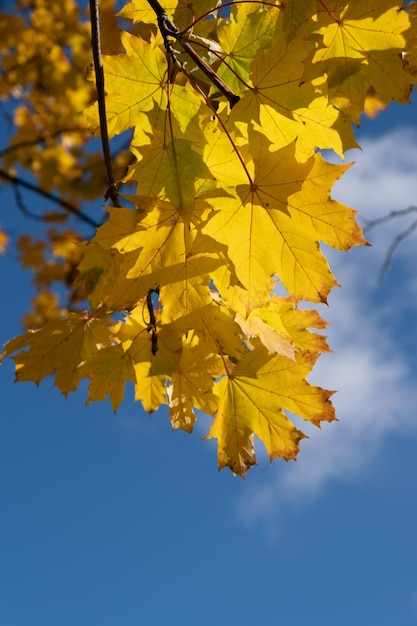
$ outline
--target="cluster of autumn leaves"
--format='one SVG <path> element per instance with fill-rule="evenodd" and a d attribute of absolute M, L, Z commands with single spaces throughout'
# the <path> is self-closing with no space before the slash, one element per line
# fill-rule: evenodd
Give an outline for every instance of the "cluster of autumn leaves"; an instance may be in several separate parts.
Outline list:
<path fill-rule="evenodd" d="M 295 459 L 303 433 L 289 420 L 288 412 L 317 424 L 335 419 L 329 392 L 305 381 L 319 354 L 329 350 L 320 331 L 326 325 L 316 310 L 298 306 L 301 302 L 322 303 L 337 283 L 320 249 L 320 241 L 342 251 L 365 242 L 352 210 L 331 198 L 332 186 L 348 167 L 326 163 L 318 150 L 331 149 L 340 155 L 356 145 L 352 128 L 364 111 L 371 115 L 393 101 L 408 102 L 416 66 L 416 16 L 414 3 L 404 10 L 393 0 L 350 3 L 342 0 L 235 2 L 218 11 L 218 0 L 167 0 L 161 4 L 180 34 L 167 42 L 157 25 L 157 16 L 146 0 L 132 0 L 118 15 L 126 30 L 118 31 L 111 2 L 104 2 L 101 11 L 107 120 L 110 138 L 129 133 L 129 151 L 118 150 L 114 163 L 116 174 L 123 175 L 119 207 L 107 207 L 108 217 L 89 242 L 69 229 L 49 239 L 59 249 L 54 262 L 70 284 L 71 306 L 63 310 L 48 289 L 39 289 L 49 304 L 31 314 L 35 329 L 9 342 L 4 351 L 16 361 L 16 379 L 38 382 L 51 374 L 64 395 L 76 389 L 81 378 L 90 379 L 88 401 L 104 400 L 107 394 L 115 410 L 122 401 L 127 380 L 134 384 L 135 396 L 149 413 L 168 403 L 172 427 L 192 431 L 197 409 L 214 416 L 207 438 L 217 437 L 219 465 L 243 476 L 255 462 L 254 434 L 263 442 L 271 458 Z M 99 154 L 87 146 L 88 131 L 100 132 L 100 120 L 93 100 L 94 84 L 85 78 L 87 27 L 72 1 L 66 0 L 60 19 L 65 28 L 65 46 L 51 27 L 57 20 L 52 3 L 38 2 L 29 27 L 17 18 L 1 17 L 3 30 L 9 19 L 9 37 L 2 45 L 8 70 L 0 85 L 3 95 L 13 79 L 25 92 L 27 101 L 16 109 L 15 120 L 18 129 L 10 144 L 19 146 L 3 157 L 4 167 L 30 166 L 42 188 L 62 194 L 80 212 L 84 201 L 105 191 L 102 169 L 94 173 Z M 42 89 L 34 87 L 30 58 L 47 32 L 50 41 Z M 221 91 L 194 56 L 202 60 L 230 91 Z M 28 265 L 36 242 L 25 240 Z M 47 266 L 51 259 L 42 248 L 39 263 Z M 19 51 L 18 32 L 29 41 Z M 42 128 L 45 150 L 36 140 Z M 234 93 L 232 109 L 226 93 Z M 87 299 L 89 310 L 78 310 Z M 38 117 L 30 116 L 31 103 Z"/>

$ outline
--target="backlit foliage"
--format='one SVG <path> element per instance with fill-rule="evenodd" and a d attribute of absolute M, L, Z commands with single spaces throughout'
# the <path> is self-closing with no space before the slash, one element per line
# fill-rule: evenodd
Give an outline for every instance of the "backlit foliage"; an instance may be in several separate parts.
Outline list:
<path fill-rule="evenodd" d="M 326 325 L 315 309 L 304 303 L 323 303 L 337 283 L 320 248 L 321 242 L 342 251 L 365 242 L 352 210 L 331 198 L 332 187 L 349 166 L 329 164 L 319 152 L 330 148 L 340 156 L 356 145 L 353 128 L 363 113 L 373 114 L 393 101 L 407 102 L 416 73 L 416 3 L 404 8 L 394 0 L 351 2 L 344 0 L 289 0 L 220 2 L 216 0 L 161 0 L 171 31 L 159 27 L 154 2 L 132 0 L 115 16 L 113 2 L 105 0 L 100 5 L 107 120 L 121 207 L 108 205 L 105 218 L 98 210 L 93 220 L 101 223 L 92 239 L 85 236 L 85 203 L 105 195 L 107 184 L 101 154 L 91 136 L 100 134 L 88 20 L 75 1 L 21 0 L 14 15 L 0 15 L 0 50 L 3 55 L 0 94 L 14 119 L 14 133 L 1 154 L 3 180 L 17 188 L 19 174 L 29 171 L 38 188 L 57 199 L 54 210 L 42 216 L 48 228 L 39 240 L 26 233 L 14 242 L 23 265 L 33 270 L 37 295 L 25 320 L 27 333 L 8 342 L 3 353 L 15 359 L 17 380 L 39 382 L 50 375 L 64 395 L 76 389 L 81 379 L 89 379 L 88 402 L 109 398 L 115 411 L 121 405 L 127 381 L 134 385 L 135 397 L 150 414 L 166 403 L 173 428 L 191 432 L 199 410 L 214 417 L 207 438 L 217 438 L 219 465 L 243 476 L 255 462 L 254 435 L 262 441 L 270 458 L 296 459 L 303 433 L 288 417 L 291 413 L 315 424 L 335 419 L 329 393 L 306 380 L 319 355 L 329 349 L 321 331 Z M 12 245 L 0 231 L 0 252 Z"/>

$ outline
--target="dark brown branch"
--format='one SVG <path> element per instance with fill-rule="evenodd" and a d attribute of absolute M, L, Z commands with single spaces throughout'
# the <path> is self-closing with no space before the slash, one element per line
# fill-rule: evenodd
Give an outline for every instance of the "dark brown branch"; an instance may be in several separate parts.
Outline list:
<path fill-rule="evenodd" d="M 206 62 L 197 54 L 189 43 L 180 39 L 179 43 L 183 49 L 187 52 L 199 68 L 207 77 L 210 81 L 227 99 L 231 109 L 241 98 L 231 90 L 228 86 Z"/>
<path fill-rule="evenodd" d="M 0 169 L 0 177 L 8 181 L 14 185 L 17 185 L 23 188 L 38 194 L 52 202 L 54 202 L 61 206 L 69 212 L 75 215 L 77 218 L 95 228 L 99 228 L 99 224 L 95 220 L 79 210 L 74 206 L 62 198 L 52 193 L 48 192 L 33 184 L 7 172 Z"/>
<path fill-rule="evenodd" d="M 21 194 L 20 189 L 17 185 L 13 185 L 12 187 L 15 198 L 16 204 L 19 209 L 22 213 L 22 214 L 31 219 L 35 221 L 43 221 L 43 216 L 31 212 L 26 206 L 24 202 Z"/>
<path fill-rule="evenodd" d="M 228 86 L 217 74 L 195 51 L 190 44 L 188 40 L 183 38 L 182 34 L 169 17 L 157 0 L 148 0 L 149 4 L 156 14 L 159 28 L 164 41 L 165 48 L 176 64 L 177 62 L 169 37 L 174 38 L 185 52 L 190 56 L 194 62 L 216 88 L 225 96 L 229 103 L 231 108 L 240 100 L 240 97 L 231 90 Z"/>
<path fill-rule="evenodd" d="M 92 37 L 91 43 L 93 54 L 96 82 L 101 137 L 104 160 L 106 170 L 108 187 L 104 198 L 110 198 L 114 206 L 121 207 L 120 201 L 118 195 L 118 190 L 114 178 L 112 166 L 107 125 L 105 98 L 105 94 L 104 71 L 102 62 L 101 49 L 99 19 L 98 0 L 89 0 Z"/>
<path fill-rule="evenodd" d="M 148 0 L 148 2 L 151 7 L 154 11 L 157 17 L 160 18 L 165 14 L 166 15 L 164 8 L 162 7 L 158 1 L 159 0 Z"/>

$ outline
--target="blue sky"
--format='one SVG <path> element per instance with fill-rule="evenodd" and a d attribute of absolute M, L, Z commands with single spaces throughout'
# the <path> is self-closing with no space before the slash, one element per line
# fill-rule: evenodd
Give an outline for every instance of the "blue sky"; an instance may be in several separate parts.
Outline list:
<path fill-rule="evenodd" d="M 414 626 L 417 622 L 417 509 L 415 482 L 417 471 L 417 306 L 416 235 L 404 240 L 381 287 L 377 277 L 391 241 L 415 216 L 407 220 L 395 220 L 368 233 L 373 248 L 356 249 L 347 254 L 327 251 L 341 288 L 334 291 L 322 313 L 330 323 L 328 334 L 334 353 L 321 358 L 309 380 L 338 391 L 334 399 L 340 422 L 310 429 L 297 463 L 269 462 L 260 448 L 259 463 L 243 482 L 226 470 L 218 474 L 214 442 L 201 441 L 210 421 L 202 415 L 193 435 L 171 431 L 165 410 L 149 418 L 134 401 L 131 388 L 116 416 L 108 403 L 85 406 L 85 386 L 65 400 L 48 380 L 38 388 L 31 384 L 13 384 L 13 363 L 6 362 L 0 368 L 0 626 L 119 626 L 177 624 L 183 626 L 235 625 L 330 626 Z M 364 120 L 358 139 L 363 149 L 347 156 L 357 162 L 336 186 L 333 196 L 360 210 L 360 216 L 371 219 L 417 203 L 417 122 L 415 108 L 396 106 L 375 121 Z M 0 259 L 3 301 L 0 311 L 0 338 L 2 342 L 20 332 L 19 321 L 30 297 L 29 278 L 18 269 L 11 255 Z M 1 191 L 0 223 L 16 228 L 21 220 L 7 191 Z"/>

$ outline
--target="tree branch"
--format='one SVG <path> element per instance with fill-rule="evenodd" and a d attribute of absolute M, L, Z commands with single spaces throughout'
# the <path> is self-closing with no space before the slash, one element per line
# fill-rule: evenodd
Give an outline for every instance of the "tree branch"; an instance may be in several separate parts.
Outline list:
<path fill-rule="evenodd" d="M 100 32 L 99 19 L 98 0 L 89 0 L 92 36 L 91 43 L 93 54 L 96 82 L 101 137 L 104 160 L 106 169 L 108 188 L 104 198 L 111 198 L 112 202 L 115 207 L 121 207 L 120 201 L 118 195 L 118 189 L 114 179 L 110 150 L 106 116 L 105 97 L 104 72 L 102 61 L 101 53 Z"/>
<path fill-rule="evenodd" d="M 62 198 L 52 193 L 46 191 L 29 182 L 0 169 L 0 177 L 5 179 L 11 183 L 38 194 L 52 202 L 59 204 L 61 206 L 81 220 L 93 227 L 97 228 L 101 225 L 90 217 Z"/>
<path fill-rule="evenodd" d="M 186 53 L 191 57 L 194 62 L 216 88 L 225 96 L 229 103 L 231 109 L 241 98 L 231 90 L 228 86 L 218 75 L 195 51 L 187 40 L 183 38 L 182 34 L 169 17 L 163 8 L 157 0 L 148 0 L 149 4 L 156 14 L 158 23 L 159 29 L 163 38 L 165 47 L 169 56 L 173 59 L 174 63 L 178 63 L 168 37 L 174 38 Z"/>

